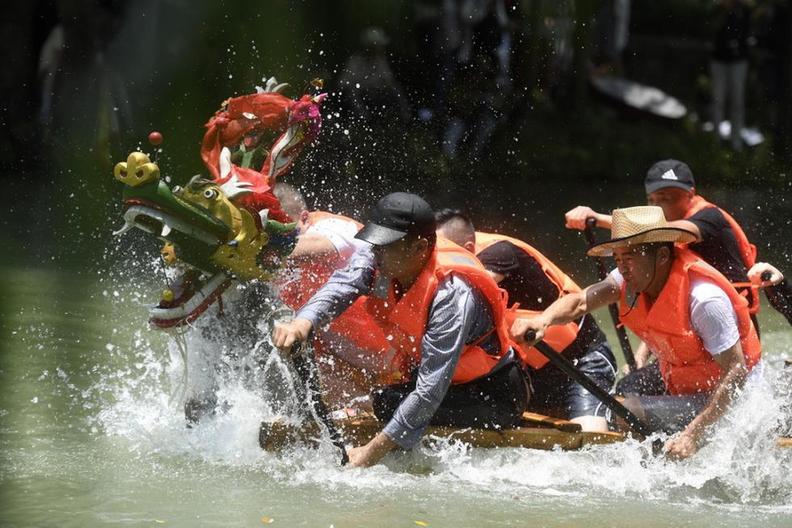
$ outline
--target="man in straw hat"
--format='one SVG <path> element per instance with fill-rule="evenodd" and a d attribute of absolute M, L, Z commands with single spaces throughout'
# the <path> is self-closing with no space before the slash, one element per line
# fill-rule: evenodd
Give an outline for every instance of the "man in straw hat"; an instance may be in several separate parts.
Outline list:
<path fill-rule="evenodd" d="M 695 453 L 703 442 L 707 428 L 724 414 L 737 388 L 742 387 L 750 372 L 760 360 L 760 344 L 749 313 L 747 301 L 734 289 L 726 278 L 692 252 L 673 245 L 695 241 L 695 235 L 687 230 L 669 225 L 660 206 L 642 206 L 613 210 L 612 239 L 589 248 L 589 256 L 614 256 L 617 266 L 606 279 L 575 293 L 561 297 L 540 315 L 530 319 L 517 319 L 511 332 L 518 340 L 529 330 L 535 330 L 538 341 L 549 326 L 566 323 L 594 310 L 612 303 L 619 303 L 620 320 L 648 345 L 656 354 L 666 391 L 663 395 L 637 395 L 628 397 L 624 403 L 654 428 L 679 433 L 665 445 L 670 457 L 685 458 Z"/>
<path fill-rule="evenodd" d="M 756 248 L 748 239 L 742 228 L 730 214 L 698 194 L 693 173 L 686 163 L 672 158 L 656 162 L 648 169 L 644 181 L 647 203 L 661 207 L 670 225 L 692 232 L 696 238 L 688 247 L 735 284 L 736 289 L 749 300 L 749 308 L 758 333 L 759 329 L 756 317 L 759 307 L 759 285 L 763 285 L 769 303 L 792 324 L 792 287 L 777 268 L 766 262 L 757 262 Z M 616 388 L 618 394 L 627 394 L 636 391 L 662 393 L 665 389 L 657 363 L 650 363 L 651 351 L 643 342 L 635 352 L 636 369 L 620 381 Z M 586 206 L 578 206 L 565 213 L 566 228 L 584 230 L 588 218 L 595 218 L 597 226 L 610 229 L 612 215 L 599 213 Z M 764 274 L 769 274 L 769 281 L 763 281 Z"/>
<path fill-rule="evenodd" d="M 792 324 L 792 305 L 789 286 L 783 275 L 777 268 L 766 262 L 757 262 L 757 249 L 748 239 L 742 228 L 731 215 L 716 205 L 708 201 L 696 192 L 696 183 L 690 167 L 684 162 L 672 158 L 657 162 L 648 169 L 644 182 L 647 202 L 662 208 L 666 218 L 672 225 L 689 231 L 695 235 L 695 240 L 691 242 L 690 248 L 731 281 L 742 284 L 746 282 L 761 283 L 763 274 L 768 273 L 771 278 L 763 284 L 770 304 Z M 566 228 L 585 230 L 587 218 L 595 218 L 598 227 L 611 228 L 611 216 L 599 213 L 586 206 L 578 206 L 565 213 Z M 751 312 L 756 313 L 759 308 L 758 289 L 742 287 L 743 293 L 749 299 Z"/>

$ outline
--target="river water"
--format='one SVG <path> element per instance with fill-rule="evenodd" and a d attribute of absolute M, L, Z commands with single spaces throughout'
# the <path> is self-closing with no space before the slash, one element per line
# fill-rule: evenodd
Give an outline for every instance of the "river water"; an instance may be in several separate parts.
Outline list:
<path fill-rule="evenodd" d="M 365 470 L 339 468 L 332 447 L 300 448 L 278 455 L 262 452 L 256 443 L 259 421 L 283 410 L 273 408 L 266 396 L 230 378 L 218 388 L 229 410 L 188 430 L 180 406 L 184 367 L 179 350 L 167 336 L 146 328 L 146 305 L 158 286 L 119 269 L 73 274 L 29 268 L 2 269 L 2 353 L 0 357 L 0 500 L 0 526 L 260 526 L 362 527 L 551 526 L 740 526 L 789 527 L 792 523 L 792 450 L 775 449 L 773 428 L 778 422 L 785 386 L 777 379 L 784 358 L 792 356 L 789 326 L 770 310 L 763 311 L 767 384 L 743 398 L 699 455 L 684 463 L 673 463 L 647 456 L 645 447 L 633 442 L 570 453 L 511 449 L 485 450 L 444 442 L 387 457 L 382 465 Z M 273 357 L 267 375 L 279 376 L 278 360 Z M 153 264 L 143 258 L 132 268 Z"/>

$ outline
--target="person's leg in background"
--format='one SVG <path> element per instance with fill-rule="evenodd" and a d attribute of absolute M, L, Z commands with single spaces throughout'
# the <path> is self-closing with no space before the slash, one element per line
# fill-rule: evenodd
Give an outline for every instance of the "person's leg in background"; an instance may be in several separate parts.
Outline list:
<path fill-rule="evenodd" d="M 720 124 L 724 119 L 724 112 L 726 93 L 725 64 L 718 61 L 710 61 L 712 100 L 711 117 L 713 122 L 715 134 L 719 137 L 719 130 Z"/>
<path fill-rule="evenodd" d="M 748 64 L 746 60 L 731 63 L 728 67 L 728 90 L 730 102 L 730 110 L 731 132 L 730 143 L 733 149 L 738 151 L 742 149 L 743 144 L 742 135 L 742 131 L 745 125 L 745 118 L 744 114 L 745 106 L 745 86 L 747 75 L 747 70 Z"/>

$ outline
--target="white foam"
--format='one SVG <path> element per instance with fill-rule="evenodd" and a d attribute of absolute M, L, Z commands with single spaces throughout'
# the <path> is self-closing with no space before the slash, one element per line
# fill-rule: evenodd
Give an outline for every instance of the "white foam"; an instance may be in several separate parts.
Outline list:
<path fill-rule="evenodd" d="M 118 342 L 110 353 L 129 359 L 118 371 L 107 373 L 96 389 L 106 395 L 94 419 L 105 434 L 122 439 L 137 456 L 186 457 L 195 461 L 261 472 L 289 487 L 316 486 L 339 493 L 371 495 L 420 489 L 429 494 L 453 488 L 465 493 L 543 497 L 591 502 L 605 497 L 679 503 L 692 506 L 701 503 L 732 506 L 738 509 L 764 507 L 775 513 L 787 511 L 792 500 L 792 452 L 774 447 L 784 394 L 776 394 L 789 383 L 779 379 L 780 362 L 766 361 L 765 383 L 759 383 L 740 396 L 726 416 L 713 428 L 710 442 L 688 461 L 672 462 L 650 456 L 648 445 L 633 441 L 570 452 L 517 449 L 470 449 L 460 442 L 434 439 L 411 452 L 388 455 L 381 465 L 367 469 L 340 469 L 337 450 L 326 440 L 318 449 L 299 447 L 278 455 L 263 452 L 258 445 L 258 431 L 261 420 L 292 416 L 299 405 L 288 368 L 268 344 L 265 324 L 258 320 L 259 339 L 247 348 L 230 344 L 218 352 L 217 343 L 198 336 L 199 331 L 227 321 L 205 321 L 188 340 L 189 396 L 214 385 L 222 409 L 191 428 L 186 428 L 181 401 L 171 400 L 183 377 L 183 363 L 173 343 L 165 351 L 149 343 L 143 330 L 133 332 L 132 351 Z M 207 366 L 220 360 L 218 372 Z M 237 358 L 228 360 L 229 352 Z"/>

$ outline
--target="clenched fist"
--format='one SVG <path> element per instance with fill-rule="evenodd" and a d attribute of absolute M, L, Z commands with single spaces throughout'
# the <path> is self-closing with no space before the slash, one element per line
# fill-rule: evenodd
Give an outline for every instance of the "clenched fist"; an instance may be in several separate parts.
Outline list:
<path fill-rule="evenodd" d="M 548 326 L 541 316 L 535 316 L 528 318 L 518 318 L 514 321 L 510 330 L 512 339 L 518 343 L 522 344 L 526 344 L 530 346 L 543 339 L 545 331 Z M 532 339 L 526 339 L 526 334 L 533 331 Z"/>
<path fill-rule="evenodd" d="M 565 227 L 569 229 L 584 230 L 586 227 L 586 222 L 588 218 L 592 217 L 597 220 L 597 225 L 601 227 L 610 227 L 609 223 L 610 217 L 607 215 L 603 215 L 586 206 L 578 206 L 565 213 Z"/>
<path fill-rule="evenodd" d="M 301 343 L 306 342 L 312 329 L 312 322 L 306 319 L 297 318 L 288 323 L 282 324 L 276 322 L 272 335 L 272 344 L 283 352 L 289 352 L 295 343 Z"/>
<path fill-rule="evenodd" d="M 765 282 L 767 282 L 771 285 L 776 285 L 784 280 L 784 275 L 776 268 L 769 263 L 757 262 L 747 273 L 749 280 L 757 285 L 761 285 Z M 762 277 L 764 274 L 768 274 L 769 278 L 765 281 Z"/>

